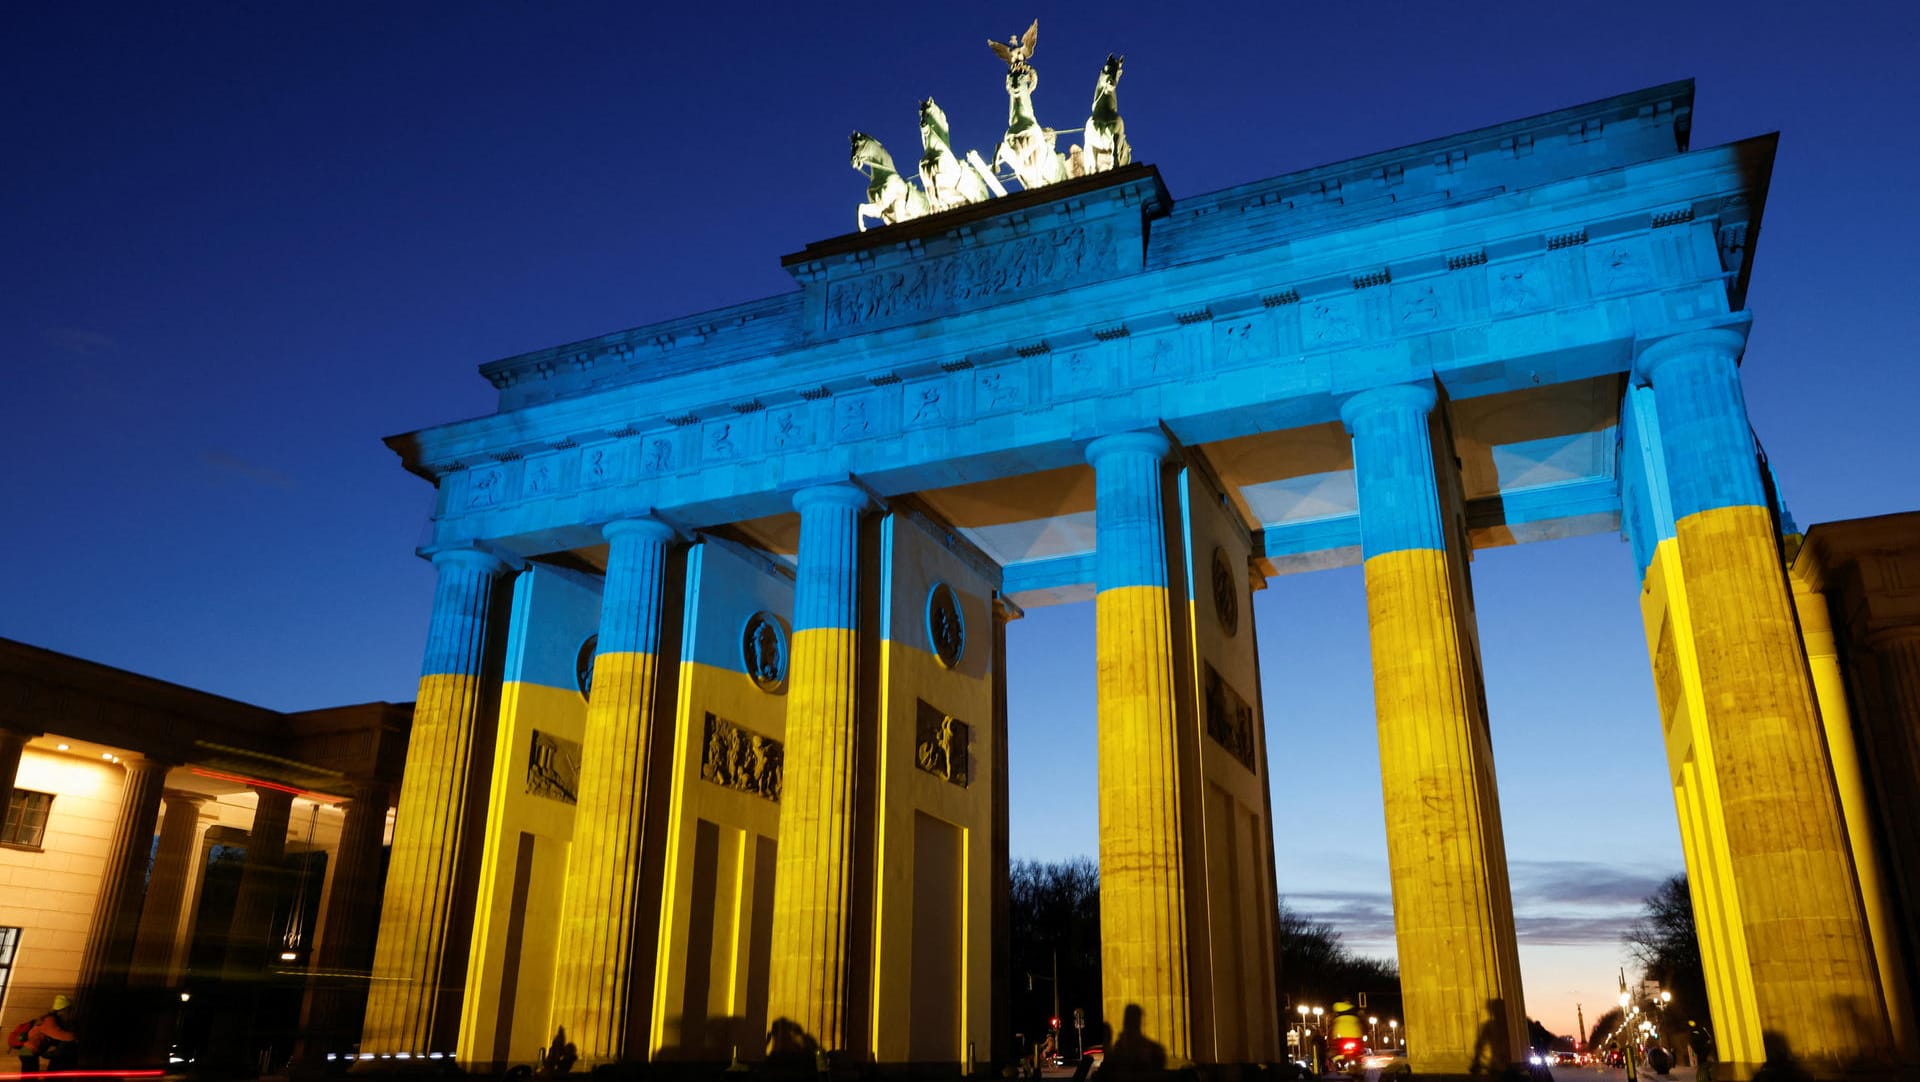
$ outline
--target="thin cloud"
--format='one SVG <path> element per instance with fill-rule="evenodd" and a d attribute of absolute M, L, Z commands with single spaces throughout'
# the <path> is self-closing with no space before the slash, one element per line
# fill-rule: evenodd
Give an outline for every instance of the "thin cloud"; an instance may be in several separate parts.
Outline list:
<path fill-rule="evenodd" d="M 1646 869 L 1587 861 L 1563 860 L 1522 860 L 1510 862 L 1510 880 L 1517 905 L 1559 904 L 1596 907 L 1629 906 L 1636 909 L 1672 874 Z"/>
<path fill-rule="evenodd" d="M 290 489 L 296 486 L 294 479 L 280 471 L 254 463 L 225 451 L 210 449 L 202 451 L 200 457 L 203 464 L 216 473 L 239 478 L 262 486 L 281 489 Z"/>
<path fill-rule="evenodd" d="M 65 352 L 84 356 L 114 348 L 118 344 L 113 338 L 103 333 L 79 328 L 49 328 L 42 332 L 43 339 L 50 345 Z"/>

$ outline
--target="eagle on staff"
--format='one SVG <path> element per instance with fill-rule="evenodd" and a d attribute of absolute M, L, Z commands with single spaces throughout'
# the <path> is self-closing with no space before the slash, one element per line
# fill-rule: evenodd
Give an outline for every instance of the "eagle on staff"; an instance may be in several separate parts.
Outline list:
<path fill-rule="evenodd" d="M 1038 20 L 1036 18 L 1024 35 L 1010 36 L 1006 44 L 990 39 L 988 43 L 997 55 L 1011 67 L 1022 66 L 1033 56 L 1037 41 Z"/>

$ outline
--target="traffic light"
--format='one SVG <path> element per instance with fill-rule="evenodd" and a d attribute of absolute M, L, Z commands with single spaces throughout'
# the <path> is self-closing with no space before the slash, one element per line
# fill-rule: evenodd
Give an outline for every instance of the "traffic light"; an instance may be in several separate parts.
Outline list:
<path fill-rule="evenodd" d="M 1050 1019 L 1050 1025 L 1052 1029 L 1057 1030 L 1060 1028 L 1060 1019 L 1057 1015 Z"/>

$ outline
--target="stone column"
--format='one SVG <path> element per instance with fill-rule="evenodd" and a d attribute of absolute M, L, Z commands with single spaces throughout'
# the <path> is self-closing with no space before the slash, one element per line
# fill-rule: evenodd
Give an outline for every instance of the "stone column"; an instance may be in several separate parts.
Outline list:
<path fill-rule="evenodd" d="M 1103 1011 L 1109 1023 L 1117 1026 L 1114 1048 L 1127 1032 L 1159 1043 L 1170 1067 L 1191 1062 L 1192 1037 L 1183 820 L 1179 779 L 1178 723 L 1172 602 L 1169 589 L 1162 467 L 1170 448 L 1165 435 L 1154 430 L 1103 437 L 1090 444 L 1085 455 L 1096 472 L 1096 587 L 1099 832 Z"/>
<path fill-rule="evenodd" d="M 245 979 L 261 972 L 278 949 L 271 941 L 274 895 L 285 874 L 284 864 L 293 793 L 289 790 L 267 786 L 254 786 L 256 806 L 249 834 L 239 887 L 229 925 L 225 967 L 229 979 Z"/>
<path fill-rule="evenodd" d="M 552 1017 L 577 1048 L 581 1069 L 626 1058 L 627 1019 L 634 990 L 650 988 L 653 960 L 635 949 L 650 930 L 639 927 L 642 839 L 649 776 L 648 749 L 652 738 L 669 546 L 677 538 L 674 528 L 648 518 L 610 522 L 604 529 L 609 548 L 592 685 L 582 748 L 575 830 L 566 871 Z"/>
<path fill-rule="evenodd" d="M 1890 1039 L 1825 743 L 1738 377 L 1737 363 L 1745 338 L 1731 330 L 1710 330 L 1665 339 L 1643 353 L 1635 377 L 1653 388 L 1673 512 L 1679 576 L 1691 617 L 1691 644 L 1676 644 L 1696 657 L 1716 780 L 1761 1027 L 1771 1045 L 1769 1059 L 1787 1053 L 1819 1070 L 1884 1056 Z"/>
<path fill-rule="evenodd" d="M 138 925 L 129 983 L 163 987 L 173 980 L 173 963 L 181 914 L 186 902 L 186 890 L 193 873 L 193 859 L 196 855 L 201 807 L 210 799 L 207 795 L 176 790 L 166 790 L 158 844 Z"/>
<path fill-rule="evenodd" d="M 1355 395 L 1342 408 L 1342 420 L 1353 437 L 1391 882 L 1408 1044 L 1415 1073 L 1501 1073 L 1523 1052 L 1525 1023 L 1504 849 L 1465 566 L 1464 538 L 1444 522 L 1430 417 L 1437 395 L 1431 384 L 1378 388 Z"/>
<path fill-rule="evenodd" d="M 124 786 L 77 983 L 83 995 L 78 1006 L 91 1013 L 111 999 L 124 984 L 132 957 L 145 891 L 148 857 L 153 841 L 168 765 L 138 756 L 123 757 Z"/>
<path fill-rule="evenodd" d="M 785 741 L 785 760 L 772 925 L 768 1010 L 770 1025 L 792 1023 L 828 1053 L 847 1049 L 857 1027 L 846 1016 L 848 984 L 849 886 L 853 870 L 858 640 L 859 518 L 869 500 L 861 489 L 847 483 L 806 488 L 793 496 L 801 524 Z M 773 1053 L 791 1052 L 783 1043 Z"/>
<path fill-rule="evenodd" d="M 483 696 L 482 672 L 494 586 L 507 567 L 497 556 L 477 548 L 442 550 L 432 558 L 438 573 L 434 609 L 410 734 L 362 1038 L 362 1051 L 422 1053 L 429 1050 L 434 1019 L 442 997 L 441 976 L 467 810 L 470 765 Z"/>
<path fill-rule="evenodd" d="M 378 914 L 378 862 L 391 789 L 384 781 L 355 780 L 344 814 L 325 911 L 324 927 L 313 960 L 314 977 L 303 1021 L 302 1059 L 313 1060 L 316 1052 L 339 1051 L 349 1047 L 361 1021 L 366 992 L 365 981 L 342 978 L 339 973 L 363 970 L 370 962 Z"/>
<path fill-rule="evenodd" d="M 0 820 L 3 820 L 11 801 L 11 797 L 24 747 L 32 738 L 39 734 L 8 728 L 0 728 Z"/>

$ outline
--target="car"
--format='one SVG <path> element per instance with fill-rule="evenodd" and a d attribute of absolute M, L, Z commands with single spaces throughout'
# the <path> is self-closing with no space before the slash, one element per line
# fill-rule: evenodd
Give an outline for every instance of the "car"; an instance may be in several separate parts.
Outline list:
<path fill-rule="evenodd" d="M 1360 1060 L 1364 1082 L 1378 1082 L 1411 1076 L 1411 1072 L 1406 1050 L 1402 1049 L 1382 1050 L 1367 1053 Z"/>

